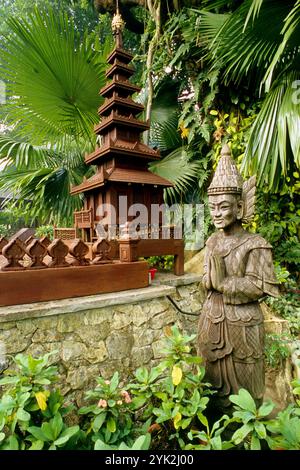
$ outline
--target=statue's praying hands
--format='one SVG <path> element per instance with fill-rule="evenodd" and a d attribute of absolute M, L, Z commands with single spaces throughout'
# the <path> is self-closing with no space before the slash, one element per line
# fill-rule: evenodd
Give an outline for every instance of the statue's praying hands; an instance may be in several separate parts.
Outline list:
<path fill-rule="evenodd" d="M 224 261 L 222 257 L 217 255 L 211 255 L 210 258 L 210 270 L 211 284 L 214 290 L 222 292 L 222 287 L 221 287 L 226 275 L 226 270 Z"/>

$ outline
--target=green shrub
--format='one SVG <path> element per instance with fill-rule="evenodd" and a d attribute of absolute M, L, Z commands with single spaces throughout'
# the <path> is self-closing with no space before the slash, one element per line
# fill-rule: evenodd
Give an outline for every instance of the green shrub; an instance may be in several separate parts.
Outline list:
<path fill-rule="evenodd" d="M 0 450 L 45 450 L 68 449 L 123 450 L 167 449 L 202 450 L 223 450 L 233 448 L 252 450 L 265 449 L 300 449 L 300 379 L 292 381 L 296 401 L 272 419 L 268 417 L 275 406 L 269 401 L 258 407 L 248 391 L 240 389 L 238 394 L 229 396 L 234 408 L 231 416 L 225 415 L 213 423 L 207 416 L 207 405 L 213 393 L 209 384 L 204 380 L 205 371 L 200 358 L 191 354 L 191 342 L 196 337 L 183 334 L 174 326 L 165 328 L 166 336 L 163 352 L 164 356 L 158 365 L 150 369 L 143 367 L 137 369 L 131 382 L 121 383 L 117 371 L 109 381 L 99 377 L 95 388 L 85 394 L 90 404 L 77 410 L 75 406 L 66 406 L 64 398 L 54 386 L 58 371 L 56 366 L 49 365 L 50 353 L 36 359 L 29 355 L 18 354 L 14 360 L 14 368 L 6 371 L 0 382 L 3 392 L 0 401 Z M 77 414 L 79 425 L 68 427 L 67 416 L 70 412 Z"/>
<path fill-rule="evenodd" d="M 270 367 L 275 368 L 281 365 L 283 360 L 284 360 L 291 356 L 291 351 L 289 346 L 292 340 L 292 336 L 285 334 L 266 334 L 265 341 L 265 350 L 266 362 Z"/>
<path fill-rule="evenodd" d="M 170 271 L 173 269 L 174 265 L 174 256 L 172 255 L 167 255 L 163 256 L 152 256 L 146 259 L 150 267 L 154 267 L 161 271 Z"/>
<path fill-rule="evenodd" d="M 0 401 L 0 450 L 33 450 L 65 448 L 70 440 L 80 431 L 78 426 L 67 427 L 63 421 L 63 416 L 71 410 L 63 405 L 63 398 L 58 390 L 51 390 L 51 386 L 57 377 L 57 367 L 48 365 L 49 358 L 52 352 L 36 359 L 29 355 L 18 354 L 14 359 L 15 369 L 5 371 L 5 377 L 0 380 L 0 386 L 4 387 L 4 392 Z"/>
<path fill-rule="evenodd" d="M 52 240 L 54 235 L 54 230 L 53 226 L 49 225 L 44 225 L 46 226 L 39 226 L 36 230 L 35 232 L 37 237 L 40 238 L 46 236 L 50 239 Z"/>

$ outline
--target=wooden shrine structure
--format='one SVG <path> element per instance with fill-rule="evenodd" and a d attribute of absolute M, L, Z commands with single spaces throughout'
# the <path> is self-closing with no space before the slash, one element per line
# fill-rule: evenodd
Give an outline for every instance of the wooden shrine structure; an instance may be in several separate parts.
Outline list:
<path fill-rule="evenodd" d="M 134 221 L 134 215 L 127 216 L 129 208 L 135 204 L 144 204 L 150 218 L 152 205 L 160 206 L 164 203 L 163 194 L 164 189 L 173 185 L 169 181 L 149 171 L 148 166 L 150 162 L 161 158 L 160 153 L 142 142 L 142 133 L 149 129 L 149 123 L 137 118 L 144 109 L 143 105 L 134 101 L 132 95 L 141 89 L 129 81 L 135 70 L 130 64 L 133 56 L 123 48 L 122 35 L 123 21 L 118 12 L 113 21 L 113 29 L 116 39 L 115 48 L 107 59 L 109 66 L 105 76 L 110 80 L 100 91 L 105 100 L 99 109 L 100 123 L 94 127 L 100 143 L 93 153 L 85 157 L 85 163 L 96 165 L 97 169 L 94 175 L 71 189 L 71 194 L 84 194 L 84 208 L 74 213 L 74 229 L 55 229 L 55 237 L 62 238 L 67 244 L 79 235 L 83 241 L 91 246 L 105 232 L 105 237 L 110 240 L 112 247 L 111 257 L 118 257 L 118 241 L 122 227 Z M 184 273 L 184 244 L 182 239 L 174 239 L 173 227 L 164 227 L 161 213 L 157 224 L 147 223 L 139 225 L 140 230 L 135 252 L 137 257 L 144 257 L 164 255 L 175 255 L 174 271 L 178 276 Z M 125 217 L 120 211 L 120 202 L 122 197 L 126 199 Z M 111 211 L 106 207 L 112 207 Z"/>
<path fill-rule="evenodd" d="M 151 215 L 152 204 L 162 205 L 163 201 L 163 190 L 172 183 L 148 171 L 148 163 L 161 157 L 158 152 L 141 142 L 141 135 L 150 125 L 137 117 L 145 108 L 131 98 L 140 89 L 128 80 L 135 73 L 130 63 L 133 56 L 123 49 L 122 40 L 122 20 L 118 12 L 113 21 L 113 28 L 116 38 L 116 46 L 108 58 L 109 68 L 105 75 L 111 80 L 100 92 L 105 99 L 103 105 L 99 108 L 100 122 L 95 128 L 100 144 L 93 153 L 85 157 L 86 163 L 96 165 L 98 171 L 90 178 L 85 180 L 78 186 L 71 188 L 71 194 L 84 194 L 84 206 L 82 210 L 74 213 L 75 224 L 73 228 L 55 228 L 54 238 L 52 242 L 45 237 L 38 239 L 31 236 L 25 240 L 25 232 L 20 232 L 9 240 L 0 238 L 0 306 L 52 300 L 146 287 L 149 282 L 147 261 L 138 259 L 155 255 L 175 255 L 175 275 L 183 274 L 184 254 L 184 244 L 182 239 L 175 239 L 171 227 L 163 227 L 162 220 L 158 220 L 157 228 L 148 223 L 132 236 L 130 225 L 135 216 L 123 217 L 119 209 L 119 199 L 125 195 L 128 207 L 134 204 L 143 204 Z M 166 239 L 164 230 L 171 234 Z M 102 230 L 102 236 L 99 232 L 99 225 Z"/>

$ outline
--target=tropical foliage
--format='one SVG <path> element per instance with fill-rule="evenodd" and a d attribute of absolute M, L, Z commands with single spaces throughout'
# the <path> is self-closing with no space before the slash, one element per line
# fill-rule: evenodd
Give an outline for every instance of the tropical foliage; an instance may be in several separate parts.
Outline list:
<path fill-rule="evenodd" d="M 240 389 L 238 394 L 229 396 L 233 406 L 231 415 L 224 415 L 217 420 L 208 417 L 208 406 L 213 397 L 213 389 L 203 381 L 205 371 L 200 358 L 192 354 L 191 342 L 195 337 L 183 334 L 174 326 L 167 329 L 164 347 L 161 352 L 164 359 L 155 367 L 151 369 L 143 367 L 136 370 L 131 382 L 123 385 L 116 371 L 110 380 L 99 377 L 95 388 L 86 393 L 87 406 L 79 408 L 72 404 L 68 404 L 54 384 L 58 371 L 51 357 L 55 352 L 36 358 L 19 353 L 14 359 L 14 368 L 6 371 L 0 381 L 3 390 L 0 400 L 0 450 L 143 450 L 147 449 L 198 450 L 224 450 L 233 448 L 250 450 L 269 449 L 300 450 L 299 432 L 300 426 L 299 398 L 300 388 L 299 379 L 293 382 L 295 402 L 273 418 L 269 418 L 275 404 L 267 401 L 258 407 L 248 391 Z"/>
<path fill-rule="evenodd" d="M 18 203 L 29 219 L 39 218 L 41 222 L 63 222 L 71 219 L 73 210 L 80 207 L 79 197 L 71 198 L 69 192 L 71 184 L 78 184 L 89 169 L 83 163 L 82 153 L 95 147 L 95 139 L 91 129 L 97 121 L 97 108 L 100 102 L 98 95 L 99 88 L 105 83 L 104 71 L 106 66 L 105 61 L 110 44 L 101 45 L 96 35 L 85 35 L 83 39 L 75 30 L 73 21 L 64 13 L 56 14 L 50 10 L 39 12 L 36 8 L 26 21 L 10 17 L 7 22 L 12 36 L 0 53 L 0 68 L 2 77 L 7 81 L 7 103 L 4 109 L 8 130 L 0 138 L 0 154 L 5 163 L 5 171 L 1 173 L 0 181 L 2 188 L 18 196 Z"/>

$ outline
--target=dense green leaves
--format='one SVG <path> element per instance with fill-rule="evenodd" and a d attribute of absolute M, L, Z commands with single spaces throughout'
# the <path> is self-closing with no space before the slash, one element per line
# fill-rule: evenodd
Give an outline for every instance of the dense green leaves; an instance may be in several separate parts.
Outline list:
<path fill-rule="evenodd" d="M 9 127 L 7 133 L 0 135 L 0 156 L 5 162 L 5 170 L 1 173 L 0 184 L 1 188 L 17 198 L 20 211 L 26 216 L 28 222 L 38 218 L 42 223 L 48 222 L 66 224 L 72 221 L 73 211 L 81 207 L 80 196 L 70 197 L 70 187 L 80 183 L 89 170 L 83 163 L 83 154 L 94 149 L 96 141 L 93 132 L 93 124 L 98 121 L 97 108 L 100 102 L 98 91 L 105 81 L 106 56 L 110 47 L 109 42 L 101 46 L 99 40 L 93 35 L 82 36 L 77 32 L 73 21 L 63 13 L 57 14 L 50 9 L 40 11 L 36 9 L 27 20 L 12 17 L 8 19 L 8 26 L 12 35 L 0 51 L 0 69 L 2 77 L 7 80 L 7 104 L 4 109 Z"/>
<path fill-rule="evenodd" d="M 297 88 L 300 76 L 299 59 L 299 38 L 300 6 L 299 1 L 244 0 L 229 16 L 202 11 L 202 22 L 199 27 L 209 51 L 209 57 L 214 68 L 222 67 L 224 83 L 229 87 L 235 83 L 248 82 L 254 95 L 258 96 L 258 91 L 262 96 L 262 106 L 252 127 L 249 141 L 243 162 L 243 168 L 246 173 L 257 173 L 259 184 L 267 184 L 270 189 L 277 188 L 282 175 L 286 175 L 296 167 L 300 167 L 299 148 L 299 138 L 300 124 Z"/>
<path fill-rule="evenodd" d="M 18 123 L 17 128 L 18 134 L 27 138 L 29 142 L 40 143 L 47 141 L 56 142 L 60 136 L 68 135 L 77 136 L 81 135 L 90 136 L 92 125 L 97 122 L 97 105 L 99 105 L 98 91 L 104 83 L 104 74 L 105 64 L 103 55 L 95 53 L 87 36 L 82 42 L 79 34 L 75 32 L 74 23 L 63 13 L 57 15 L 51 10 L 40 11 L 36 9 L 27 21 L 12 17 L 8 18 L 8 25 L 13 35 L 0 52 L 0 70 L 2 78 L 7 80 L 7 91 L 9 100 L 7 105 L 8 117 L 8 123 Z"/>

